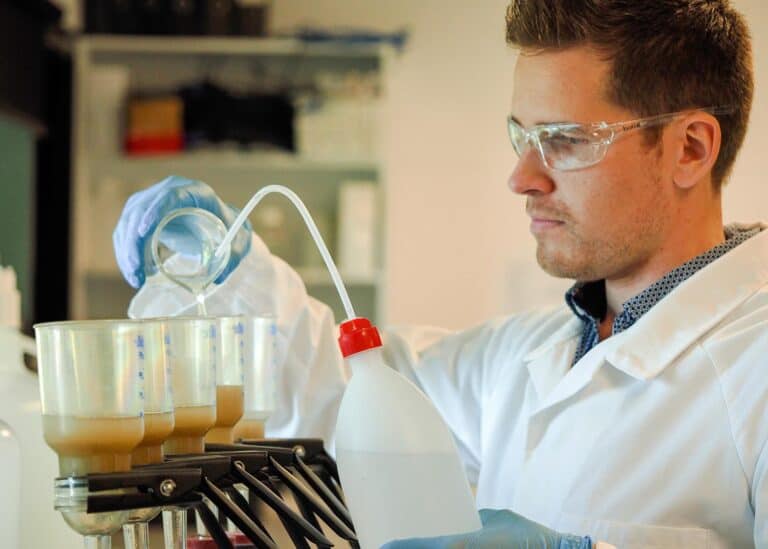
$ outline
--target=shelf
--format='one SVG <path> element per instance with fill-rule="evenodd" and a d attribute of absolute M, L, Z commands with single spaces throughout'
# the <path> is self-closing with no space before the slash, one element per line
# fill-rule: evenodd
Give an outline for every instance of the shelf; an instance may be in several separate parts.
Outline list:
<path fill-rule="evenodd" d="M 244 55 L 349 58 L 378 58 L 385 47 L 373 45 L 311 44 L 289 38 L 219 37 L 197 36 L 165 36 L 93 35 L 80 38 L 78 42 L 93 52 L 110 53 L 209 55 Z"/>
<path fill-rule="evenodd" d="M 191 152 L 168 155 L 128 156 L 121 155 L 103 156 L 89 161 L 97 172 L 126 177 L 140 177 L 157 174 L 170 174 L 181 170 L 189 173 L 208 172 L 212 170 L 242 170 L 266 172 L 294 173 L 298 172 L 329 173 L 364 173 L 375 174 L 379 168 L 375 162 L 352 160 L 348 161 L 320 160 L 306 158 L 288 153 L 267 151 L 250 152 L 228 151 L 207 151 L 203 152 Z"/>
<path fill-rule="evenodd" d="M 134 291 L 123 279 L 114 262 L 107 232 L 117 223 L 123 205 L 132 193 L 173 174 L 207 182 L 228 204 L 243 205 L 260 186 L 277 183 L 289 186 L 304 198 L 326 237 L 332 239 L 341 213 L 338 199 L 345 183 L 368 182 L 381 186 L 381 196 L 376 198 L 377 218 L 375 249 L 381 248 L 385 167 L 373 151 L 375 142 L 345 144 L 333 136 L 322 139 L 317 148 L 299 147 L 303 142 L 297 139 L 297 149 L 317 153 L 316 157 L 258 146 L 245 148 L 229 142 L 171 154 L 133 156 L 123 155 L 119 123 L 114 123 L 115 115 L 107 119 L 90 102 L 98 100 L 96 69 L 117 66 L 129 75 L 127 94 L 143 91 L 164 93 L 206 78 L 232 90 L 273 89 L 276 81 L 300 90 L 327 75 L 361 74 L 378 86 L 395 50 L 387 45 L 308 43 L 290 38 L 175 36 L 92 35 L 76 37 L 72 42 L 74 87 L 73 150 L 73 250 L 71 288 L 71 314 L 76 318 L 122 315 Z M 275 246 L 298 271 L 311 296 L 330 304 L 338 318 L 344 318 L 332 279 L 316 255 L 307 253 L 305 228 L 289 204 L 265 201 L 275 216 L 285 214 L 285 232 L 272 235 Z M 364 276 L 341 273 L 352 300 L 362 314 L 381 321 L 386 279 L 381 269 Z M 353 124 L 352 115 L 340 113 L 340 124 Z M 376 116 L 367 121 L 377 130 L 382 121 Z M 266 237 L 270 236 L 268 225 L 256 215 Z M 337 151 L 342 158 L 327 157 Z"/>
<path fill-rule="evenodd" d="M 296 270 L 306 286 L 332 286 L 333 284 L 330 275 L 325 267 L 296 268 Z M 86 271 L 86 279 L 103 282 L 123 282 L 127 285 L 119 271 L 102 268 L 93 268 Z M 342 271 L 341 275 L 345 285 L 354 286 L 375 286 L 380 283 L 379 277 L 374 274 L 367 276 L 344 274 Z"/>
<path fill-rule="evenodd" d="M 298 268 L 297 272 L 307 286 L 332 286 L 333 284 L 330 274 L 325 267 L 313 267 L 309 268 Z M 368 275 L 346 274 L 342 271 L 340 274 L 345 285 L 366 286 L 375 286 L 380 283 L 379 277 L 375 274 Z"/>
<path fill-rule="evenodd" d="M 181 163 L 192 165 L 196 163 L 208 165 L 212 163 L 218 163 L 224 166 L 287 170 L 308 171 L 375 171 L 379 168 L 375 161 L 357 160 L 346 160 L 316 159 L 304 157 L 287 152 L 273 151 L 248 151 L 224 150 L 216 151 L 183 152 L 175 155 L 155 156 L 118 156 L 117 161 L 136 166 L 160 164 Z"/>

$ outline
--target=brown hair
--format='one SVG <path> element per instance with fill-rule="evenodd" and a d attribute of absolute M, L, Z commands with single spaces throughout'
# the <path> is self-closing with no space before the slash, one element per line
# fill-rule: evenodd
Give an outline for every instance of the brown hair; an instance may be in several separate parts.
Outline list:
<path fill-rule="evenodd" d="M 512 0 L 506 12 L 507 42 L 529 52 L 564 49 L 576 46 L 593 46 L 613 63 L 606 90 L 611 101 L 642 116 L 649 116 L 699 107 L 730 106 L 733 112 L 717 116 L 721 127 L 722 141 L 719 156 L 712 170 L 713 183 L 719 188 L 729 173 L 745 136 L 753 94 L 753 79 L 750 37 L 744 18 L 730 6 L 728 0 Z M 650 128 L 650 143 L 656 143 L 662 131 Z"/>

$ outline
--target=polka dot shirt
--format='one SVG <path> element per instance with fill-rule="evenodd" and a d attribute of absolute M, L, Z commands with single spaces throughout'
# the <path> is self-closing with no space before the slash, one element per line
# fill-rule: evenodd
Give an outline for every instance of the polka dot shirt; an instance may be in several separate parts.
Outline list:
<path fill-rule="evenodd" d="M 747 230 L 728 225 L 724 230 L 726 240 L 717 246 L 687 262 L 669 273 L 639 294 L 623 304 L 622 312 L 616 316 L 613 322 L 612 333 L 614 335 L 628 329 L 643 315 L 680 284 L 698 271 L 762 230 L 758 227 Z M 583 322 L 583 332 L 573 361 L 574 365 L 590 350 L 600 342 L 598 327 L 607 310 L 604 280 L 585 283 L 577 282 L 565 295 L 566 302 L 571 309 Z"/>

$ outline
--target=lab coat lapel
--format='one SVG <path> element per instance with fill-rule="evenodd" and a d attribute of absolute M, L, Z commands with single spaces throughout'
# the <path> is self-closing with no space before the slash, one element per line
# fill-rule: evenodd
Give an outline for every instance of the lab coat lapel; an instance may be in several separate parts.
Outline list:
<path fill-rule="evenodd" d="M 556 331 L 540 345 L 526 355 L 523 360 L 528 370 L 529 377 L 537 395 L 537 402 L 541 403 L 566 374 L 575 353 L 578 337 L 581 332 L 582 326 L 581 321 L 574 316 L 567 321 L 561 328 Z"/>
<path fill-rule="evenodd" d="M 573 366 L 572 363 L 578 342 L 578 338 L 556 345 L 549 349 L 547 353 L 537 358 L 528 365 L 530 373 L 548 368 L 556 372 L 562 372 L 556 383 L 551 386 L 549 391 L 538 401 L 538 405 L 531 411 L 531 416 L 538 414 L 551 407 L 573 396 L 587 385 L 593 378 L 596 373 L 605 363 L 606 354 L 619 345 L 622 338 L 622 333 L 604 341 L 592 349 Z"/>
<path fill-rule="evenodd" d="M 621 334 L 603 342 L 591 350 L 574 366 L 573 361 L 583 326 L 581 320 L 574 316 L 539 346 L 524 356 L 523 360 L 528 371 L 530 380 L 537 394 L 537 399 L 529 409 L 529 415 L 532 416 L 574 395 L 588 383 L 603 363 L 606 352 L 618 344 Z"/>

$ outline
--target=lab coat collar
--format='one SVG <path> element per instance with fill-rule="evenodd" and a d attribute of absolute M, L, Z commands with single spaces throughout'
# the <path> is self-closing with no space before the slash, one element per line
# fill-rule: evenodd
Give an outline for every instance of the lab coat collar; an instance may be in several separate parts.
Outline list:
<path fill-rule="evenodd" d="M 570 368 L 576 346 L 572 342 L 579 336 L 583 328 L 583 321 L 568 311 L 569 316 L 565 323 L 551 334 L 544 342 L 526 354 L 523 359 L 532 383 L 540 399 L 548 395 Z"/>
<path fill-rule="evenodd" d="M 700 270 L 667 295 L 639 319 L 631 328 L 602 342 L 599 346 L 604 348 L 606 361 L 634 378 L 644 380 L 654 378 L 693 343 L 768 282 L 768 230 L 764 230 Z M 539 374 L 536 362 L 556 346 L 581 334 L 582 320 L 573 317 L 541 344 L 523 357 L 537 391 L 550 384 L 542 378 L 538 384 Z M 768 227 L 765 223 L 753 223 L 740 228 Z"/>
<path fill-rule="evenodd" d="M 768 231 L 764 230 L 728 252 L 690 277 L 648 311 L 630 328 L 621 334 L 620 343 L 606 353 L 606 360 L 618 369 L 638 379 L 650 379 L 658 375 L 681 354 L 740 305 L 746 301 L 768 282 Z M 767 227 L 756 223 L 742 228 Z"/>
<path fill-rule="evenodd" d="M 524 363 L 529 363 L 536 360 L 541 357 L 546 353 L 554 346 L 572 339 L 580 334 L 582 330 L 582 320 L 572 314 L 560 328 L 556 330 L 542 343 L 526 354 L 523 358 Z"/>

